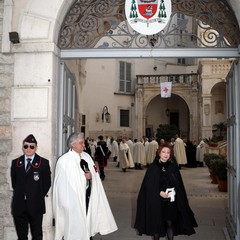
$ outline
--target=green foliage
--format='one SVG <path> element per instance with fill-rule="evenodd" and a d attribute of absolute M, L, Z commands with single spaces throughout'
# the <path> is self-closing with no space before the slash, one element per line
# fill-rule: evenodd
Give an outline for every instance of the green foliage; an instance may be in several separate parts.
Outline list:
<path fill-rule="evenodd" d="M 227 178 L 227 160 L 225 159 L 219 159 L 221 158 L 213 160 L 212 160 L 210 164 L 210 168 L 212 169 L 213 174 L 217 176 L 220 180 L 226 180 Z"/>
<path fill-rule="evenodd" d="M 215 159 L 218 159 L 219 157 L 219 155 L 214 153 L 206 154 L 208 153 L 204 154 L 204 156 L 203 160 L 208 168 L 210 168 L 210 162 Z"/>
<path fill-rule="evenodd" d="M 226 138 L 227 130 L 227 126 L 226 122 L 220 122 L 212 125 L 213 128 L 212 132 L 213 130 L 213 134 L 217 140 L 218 139 L 220 141 Z"/>
<path fill-rule="evenodd" d="M 208 167 L 210 168 L 210 163 L 212 160 L 219 159 L 226 159 L 225 156 L 214 153 L 207 153 L 203 155 L 205 156 L 204 157 L 203 160 Z"/>
<path fill-rule="evenodd" d="M 168 141 L 177 134 L 180 134 L 180 131 L 178 127 L 175 126 L 177 125 L 161 124 L 160 124 L 158 129 L 157 130 L 156 137 L 158 141 L 161 139 L 163 139 L 167 141 Z"/>
<path fill-rule="evenodd" d="M 204 154 L 204 156 L 203 160 L 209 169 L 211 169 L 214 175 L 216 175 L 220 180 L 224 180 L 227 179 L 227 161 L 225 156 L 216 154 L 215 153 L 211 153 L 209 154 Z"/>
<path fill-rule="evenodd" d="M 210 137 L 203 139 L 204 142 L 209 145 L 213 145 L 218 143 L 218 139 L 214 137 L 210 138 Z"/>

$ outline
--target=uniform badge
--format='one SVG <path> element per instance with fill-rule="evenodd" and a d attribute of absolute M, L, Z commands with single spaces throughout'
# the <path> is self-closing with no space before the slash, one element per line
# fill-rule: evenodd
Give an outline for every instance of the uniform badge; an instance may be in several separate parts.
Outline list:
<path fill-rule="evenodd" d="M 33 177 L 34 181 L 38 181 L 40 178 L 39 172 L 33 172 Z"/>

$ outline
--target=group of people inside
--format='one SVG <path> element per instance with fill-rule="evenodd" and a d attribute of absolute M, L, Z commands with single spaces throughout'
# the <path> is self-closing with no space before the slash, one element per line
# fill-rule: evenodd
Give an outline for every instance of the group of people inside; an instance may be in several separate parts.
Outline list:
<path fill-rule="evenodd" d="M 103 181 L 105 178 L 104 167 L 106 167 L 107 163 L 110 158 L 115 162 L 117 162 L 117 167 L 121 168 L 124 173 L 128 169 L 134 168 L 137 169 L 142 169 L 146 167 L 152 163 L 155 158 L 157 149 L 163 144 L 168 143 L 171 147 L 172 145 L 171 158 L 176 160 L 180 170 L 182 166 L 188 167 L 192 167 L 203 166 L 203 157 L 206 150 L 204 141 L 200 140 L 198 146 L 195 141 L 189 141 L 184 135 L 181 139 L 177 133 L 175 136 L 168 141 L 161 139 L 158 142 L 157 139 L 153 137 L 150 138 L 144 137 L 141 139 L 133 139 L 124 137 L 120 138 L 116 138 L 107 136 L 103 137 L 102 135 L 95 140 L 86 138 L 85 143 L 85 151 L 89 153 L 92 157 L 98 164 L 100 171 L 100 176 Z"/>
<path fill-rule="evenodd" d="M 84 138 L 83 133 L 73 133 L 68 140 L 69 150 L 58 158 L 54 172 L 52 201 L 55 230 L 54 240 L 83 240 L 92 239 L 97 234 L 105 235 L 116 231 L 118 228 L 109 205 L 102 183 L 105 177 L 104 169 L 110 156 L 117 162 L 124 172 L 129 168 L 142 169 L 142 166 L 147 166 L 146 170 L 137 199 L 136 217 L 134 227 L 139 235 L 145 234 L 157 240 L 165 236 L 169 240 L 173 240 L 174 236 L 182 234 L 189 235 L 196 233 L 194 229 L 197 225 L 194 214 L 189 205 L 184 185 L 179 169 L 180 164 L 187 160 L 182 158 L 183 150 L 181 146 L 183 140 L 176 135 L 175 141 L 169 143 L 162 140 L 158 143 L 154 138 L 150 142 L 146 139 L 134 140 L 123 138 L 119 142 L 112 138 L 106 138 L 99 136 L 93 148 L 90 141 Z M 28 225 L 30 229 L 33 240 L 43 240 L 42 224 L 43 215 L 46 211 L 45 199 L 51 186 L 51 173 L 49 161 L 36 153 L 38 147 L 36 138 L 31 134 L 23 140 L 22 147 L 23 155 L 12 161 L 11 170 L 11 178 L 13 191 L 12 212 L 17 235 L 19 240 L 28 240 Z M 94 152 L 88 150 L 92 147 Z"/>

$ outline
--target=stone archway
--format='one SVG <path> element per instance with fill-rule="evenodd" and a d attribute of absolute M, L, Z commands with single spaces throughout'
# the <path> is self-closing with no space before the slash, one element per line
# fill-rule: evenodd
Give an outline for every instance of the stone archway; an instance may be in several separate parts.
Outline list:
<path fill-rule="evenodd" d="M 194 74 L 176 75 L 170 75 L 157 76 L 151 75 L 150 76 L 146 75 L 137 76 L 137 83 L 135 99 L 136 107 L 135 106 L 136 116 L 135 120 L 136 126 L 136 133 L 138 133 L 137 138 L 141 138 L 145 134 L 145 130 L 148 124 L 149 125 L 148 119 L 147 109 L 151 101 L 157 97 L 161 98 L 159 94 L 160 94 L 160 90 L 159 86 L 161 77 L 167 77 L 173 80 L 172 90 L 172 94 L 177 96 L 186 104 L 182 104 L 187 106 L 185 112 L 180 116 L 185 119 L 184 113 L 187 115 L 187 125 L 182 129 L 184 132 L 190 139 L 197 140 L 201 134 L 199 127 L 199 114 L 200 106 L 199 95 L 200 93 L 198 88 L 193 79 L 195 79 L 197 84 L 198 75 Z M 165 98 L 161 105 L 165 107 L 161 112 L 162 115 L 165 115 L 165 111 L 167 104 Z M 181 79 L 184 77 L 189 80 L 184 83 L 180 83 L 177 79 Z M 166 123 L 170 120 L 166 117 L 162 119 Z M 176 110 L 175 107 L 172 106 L 172 110 Z M 194 129 L 199 129 L 199 131 L 194 131 Z M 170 97 L 169 104 L 172 100 Z M 179 110 L 179 108 L 176 109 Z"/>
<path fill-rule="evenodd" d="M 160 94 L 154 97 L 147 103 L 146 102 L 145 121 L 145 128 L 148 129 L 148 128 L 152 130 L 152 135 L 150 136 L 146 136 L 149 137 L 156 136 L 156 131 L 160 124 L 175 124 L 181 131 L 181 135 L 184 135 L 189 139 L 189 108 L 187 104 L 184 99 L 183 99 L 179 96 L 173 93 L 170 98 L 161 98 Z M 190 136 L 190 138 L 192 141 L 193 139 Z M 168 112 L 165 111 L 168 109 Z M 167 140 L 169 139 L 164 139 Z"/>
<path fill-rule="evenodd" d="M 214 124 L 212 121 L 212 111 L 214 111 L 215 106 L 211 106 L 216 103 L 212 101 L 212 94 L 211 92 L 214 86 L 219 83 L 225 83 L 226 81 L 226 77 L 230 69 L 231 69 L 232 61 L 228 60 L 204 60 L 202 61 L 201 62 L 201 66 L 200 71 L 202 79 L 202 107 L 201 105 L 202 111 L 202 124 L 203 133 L 202 137 L 204 138 L 207 137 L 212 136 L 212 124 Z"/>

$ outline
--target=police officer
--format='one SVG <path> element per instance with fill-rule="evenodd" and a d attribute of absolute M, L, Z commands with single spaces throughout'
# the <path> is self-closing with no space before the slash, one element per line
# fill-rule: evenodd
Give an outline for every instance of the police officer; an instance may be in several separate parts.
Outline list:
<path fill-rule="evenodd" d="M 43 240 L 42 225 L 43 215 L 46 211 L 45 206 L 45 197 L 47 194 L 51 185 L 51 173 L 49 163 L 50 162 L 37 154 L 36 155 L 37 147 L 37 142 L 34 136 L 30 133 L 23 141 L 22 149 L 25 154 L 12 161 L 11 170 L 11 178 L 13 191 L 12 206 L 12 213 L 17 234 L 19 240 L 28 240 L 28 225 L 30 225 L 30 229 L 32 237 L 32 240 Z"/>

